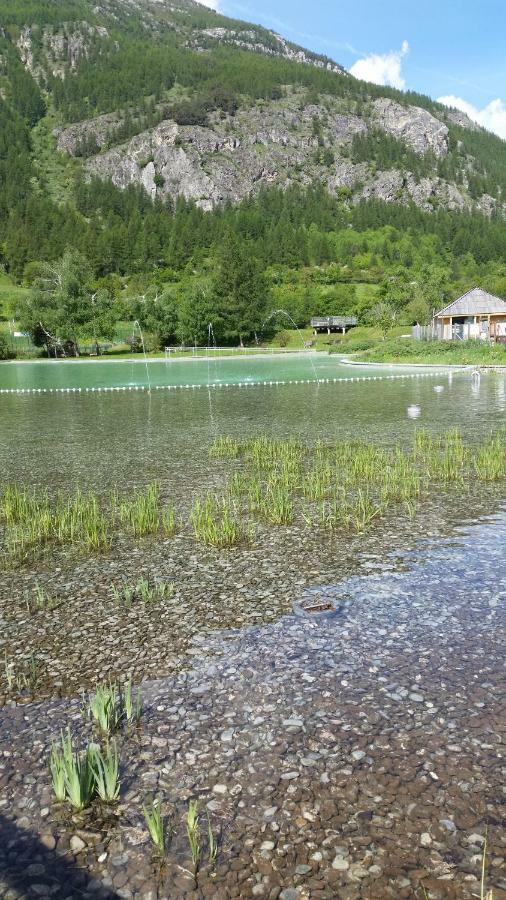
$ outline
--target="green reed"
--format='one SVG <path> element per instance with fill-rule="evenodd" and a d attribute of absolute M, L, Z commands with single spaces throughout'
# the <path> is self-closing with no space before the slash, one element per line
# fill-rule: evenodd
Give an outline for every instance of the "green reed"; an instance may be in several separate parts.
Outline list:
<path fill-rule="evenodd" d="M 173 595 L 175 588 L 174 583 L 168 583 L 156 578 L 152 581 L 142 576 L 135 582 L 130 584 L 124 583 L 118 586 L 114 585 L 110 588 L 113 599 L 117 602 L 123 603 L 127 606 L 131 605 L 133 601 L 140 601 L 147 604 L 167 599 Z"/>
<path fill-rule="evenodd" d="M 198 802 L 190 799 L 187 814 L 187 820 L 186 825 L 188 841 L 195 874 L 197 873 L 200 860 L 200 832 L 199 817 Z"/>
<path fill-rule="evenodd" d="M 238 519 L 235 506 L 225 497 L 221 499 L 209 494 L 202 500 L 197 498 L 191 512 L 190 519 L 193 529 L 195 538 L 200 542 L 208 546 L 213 546 L 217 548 L 228 548 L 236 545 L 245 539 L 245 533 Z"/>
<path fill-rule="evenodd" d="M 506 446 L 504 430 L 493 435 L 476 447 L 468 445 L 457 428 L 436 436 L 423 429 L 415 433 L 412 448 L 388 448 L 359 440 L 349 440 L 332 443 L 317 442 L 313 448 L 304 448 L 295 441 L 278 441 L 262 434 L 234 447 L 234 456 L 241 460 L 244 470 L 234 473 L 229 485 L 229 496 L 239 500 L 242 510 L 260 517 L 269 524 L 289 524 L 295 520 L 297 500 L 300 505 L 300 518 L 311 528 L 318 522 L 322 528 L 350 530 L 359 533 L 368 528 L 390 508 L 396 507 L 411 520 L 416 514 L 419 503 L 427 493 L 430 484 L 459 485 L 468 480 L 496 481 L 506 477 Z"/>
<path fill-rule="evenodd" d="M 160 532 L 170 537 L 177 531 L 176 514 L 173 504 L 161 507 L 159 489 L 157 483 L 152 483 L 131 497 L 121 500 L 116 492 L 112 492 L 108 503 L 101 504 L 96 494 L 79 490 L 72 495 L 57 494 L 51 497 L 47 491 L 37 491 L 13 484 L 6 486 L 0 496 L 0 536 L 3 544 L 2 549 L 8 558 L 23 559 L 51 547 L 72 547 L 90 553 L 100 553 L 110 549 L 114 534 L 122 530 L 132 533 L 137 537 Z"/>
<path fill-rule="evenodd" d="M 217 437 L 208 450 L 210 458 L 234 458 L 238 457 L 241 451 L 241 445 L 235 440 L 227 436 Z"/>
<path fill-rule="evenodd" d="M 24 555 L 34 548 L 39 548 L 48 544 L 80 546 L 94 552 L 102 551 L 108 549 L 110 542 L 108 522 L 99 507 L 97 497 L 91 493 L 84 494 L 78 490 L 74 497 L 68 497 L 58 494 L 51 500 L 46 492 L 39 493 L 22 489 L 14 484 L 6 488 L 0 500 L 0 522 L 5 523 L 5 547 L 8 553 L 14 555 Z"/>
<path fill-rule="evenodd" d="M 269 479 L 259 507 L 260 512 L 267 522 L 274 525 L 289 525 L 293 523 L 294 519 L 294 504 L 289 490 L 285 483 L 276 477 Z"/>
<path fill-rule="evenodd" d="M 103 752 L 97 744 L 88 743 L 83 751 L 75 751 L 71 732 L 69 727 L 65 736 L 62 731 L 60 740 L 52 745 L 49 758 L 49 768 L 53 789 L 57 802 L 68 801 L 73 808 L 79 811 L 88 807 L 96 796 L 104 802 L 111 803 L 118 799 L 120 788 L 119 768 L 120 764 L 119 755 L 115 746 L 107 747 Z"/>
<path fill-rule="evenodd" d="M 122 711 L 120 701 L 120 694 L 117 685 L 113 683 L 98 685 L 94 693 L 89 696 L 85 711 L 87 717 L 96 723 L 103 734 L 109 735 L 115 732 L 119 727 L 122 717 Z"/>
<path fill-rule="evenodd" d="M 95 782 L 92 760 L 95 749 L 93 745 L 88 745 L 84 751 L 78 752 L 74 750 L 73 739 L 69 728 L 65 737 L 62 732 L 60 741 L 53 745 L 50 752 L 49 765 L 55 798 L 60 802 L 67 800 L 75 810 L 81 810 L 89 806 L 94 796 Z"/>
<path fill-rule="evenodd" d="M 112 803 L 118 799 L 120 790 L 120 761 L 118 752 L 114 743 L 103 751 L 96 746 L 92 746 L 90 754 L 90 764 L 94 781 L 94 790 L 102 802 L 107 803 Z"/>
<path fill-rule="evenodd" d="M 143 806 L 143 813 L 149 835 L 155 851 L 157 855 L 163 858 L 166 854 L 166 824 L 161 809 L 161 801 L 158 799 L 151 799 L 148 804 Z"/>
<path fill-rule="evenodd" d="M 502 434 L 493 435 L 480 447 L 475 452 L 473 458 L 473 466 L 476 476 L 482 481 L 497 481 L 506 477 L 506 447 Z"/>
<path fill-rule="evenodd" d="M 160 497 L 158 484 L 154 482 L 148 485 L 146 489 L 137 491 L 133 498 L 119 503 L 118 514 L 120 522 L 130 528 L 136 537 L 141 537 L 151 534 L 156 534 L 160 527 Z"/>
<path fill-rule="evenodd" d="M 141 718 L 143 710 L 142 695 L 139 688 L 134 696 L 132 681 L 130 677 L 123 688 L 120 700 L 127 724 L 138 724 Z"/>

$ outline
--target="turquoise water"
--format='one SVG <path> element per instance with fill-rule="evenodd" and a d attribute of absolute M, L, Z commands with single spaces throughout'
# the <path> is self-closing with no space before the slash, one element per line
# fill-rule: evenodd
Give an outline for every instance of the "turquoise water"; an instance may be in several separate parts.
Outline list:
<path fill-rule="evenodd" d="M 247 378 L 264 379 L 264 384 L 206 389 L 156 389 L 151 391 L 117 388 L 133 374 L 133 382 L 144 387 L 145 369 L 141 362 L 0 364 L 0 384 L 46 391 L 74 383 L 70 393 L 0 393 L 0 484 L 17 479 L 25 483 L 73 490 L 78 485 L 106 491 L 115 485 L 127 489 L 155 478 L 173 492 L 191 494 L 199 487 L 213 487 L 215 465 L 209 463 L 207 448 L 218 434 L 229 434 L 241 439 L 264 431 L 282 439 L 293 437 L 306 442 L 361 438 L 386 444 L 411 443 L 415 428 L 424 427 L 436 432 L 459 426 L 469 440 L 478 439 L 506 422 L 506 376 L 489 374 L 476 381 L 469 372 L 444 373 L 351 367 L 340 364 L 336 357 L 320 356 L 314 360 L 321 383 L 314 383 L 310 359 L 303 357 L 222 360 L 210 366 L 211 375 L 220 384 Z M 166 367 L 164 362 L 150 363 L 150 373 L 163 385 L 188 383 L 207 373 L 207 363 L 182 361 Z M 297 383 L 274 383 L 291 379 Z"/>
<path fill-rule="evenodd" d="M 0 390 L 18 391 L 45 390 L 107 390 L 120 388 L 133 389 L 151 387 L 199 387 L 211 385 L 254 384 L 273 381 L 283 382 L 327 380 L 400 374 L 404 371 L 398 368 L 349 366 L 341 363 L 338 356 L 316 353 L 296 353 L 273 356 L 249 356 L 229 358 L 201 359 L 149 360 L 146 365 L 143 359 L 90 361 L 86 360 L 15 362 L 0 364 Z"/>

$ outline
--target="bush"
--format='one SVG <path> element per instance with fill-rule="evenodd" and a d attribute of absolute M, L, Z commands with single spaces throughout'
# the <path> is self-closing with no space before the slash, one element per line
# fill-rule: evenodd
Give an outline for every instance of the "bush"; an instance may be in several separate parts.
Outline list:
<path fill-rule="evenodd" d="M 4 334 L 0 334 L 0 360 L 7 360 L 16 358 L 16 353 L 10 345 L 7 338 Z"/>

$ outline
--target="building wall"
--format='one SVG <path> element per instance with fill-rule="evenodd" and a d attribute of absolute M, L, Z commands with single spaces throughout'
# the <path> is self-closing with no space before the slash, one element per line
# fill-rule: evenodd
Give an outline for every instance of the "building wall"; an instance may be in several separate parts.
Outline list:
<path fill-rule="evenodd" d="M 467 321 L 459 324 L 454 323 L 452 317 L 443 317 L 434 319 L 437 326 L 442 324 L 442 334 L 443 340 L 460 339 L 455 335 L 455 331 L 462 336 L 462 339 L 481 339 L 486 340 L 490 338 L 494 339 L 500 336 L 506 336 L 506 315 L 501 314 L 488 316 L 488 314 L 482 315 L 479 314 L 474 316 L 465 317 Z"/>

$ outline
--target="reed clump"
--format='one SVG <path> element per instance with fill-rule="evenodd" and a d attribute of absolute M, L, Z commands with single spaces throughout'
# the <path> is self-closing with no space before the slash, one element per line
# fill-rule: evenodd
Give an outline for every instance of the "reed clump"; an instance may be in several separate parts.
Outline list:
<path fill-rule="evenodd" d="M 139 688 L 135 695 L 132 682 L 130 678 L 123 687 L 113 682 L 98 685 L 94 692 L 83 698 L 82 712 L 85 719 L 94 723 L 102 734 L 107 739 L 126 723 L 130 725 L 138 723 L 142 714 L 142 696 Z"/>
<path fill-rule="evenodd" d="M 66 497 L 58 493 L 54 499 L 50 499 L 47 492 L 38 493 L 15 485 L 8 485 L 0 500 L 0 523 L 4 524 L 4 538 L 7 554 L 25 556 L 30 550 L 52 544 L 61 546 L 70 545 L 79 546 L 94 553 L 107 550 L 110 545 L 110 529 L 106 518 L 101 510 L 96 496 L 91 493 L 84 494 L 79 489 L 74 497 Z"/>
<path fill-rule="evenodd" d="M 148 485 L 146 489 L 136 492 L 133 498 L 120 503 L 118 509 L 119 521 L 133 532 L 134 536 L 139 537 L 157 533 L 160 527 L 160 494 L 158 484 L 154 482 Z"/>
<path fill-rule="evenodd" d="M 120 759 L 115 745 L 109 746 L 103 751 L 97 744 L 88 743 L 82 751 L 77 751 L 74 747 L 72 734 L 69 727 L 65 736 L 62 732 L 59 742 L 52 744 L 49 760 L 49 769 L 55 797 L 58 802 L 68 802 L 75 810 L 80 811 L 88 807 L 96 796 L 105 803 L 112 803 L 118 799 L 120 788 Z"/>
<path fill-rule="evenodd" d="M 227 438 L 218 438 L 214 445 L 213 454 L 229 455 L 242 462 L 243 468 L 233 473 L 228 486 L 228 497 L 233 504 L 237 504 L 242 515 L 258 517 L 270 525 L 290 525 L 300 519 L 308 528 L 318 526 L 329 530 L 340 529 L 362 533 L 394 507 L 411 520 L 416 515 L 420 504 L 431 488 L 449 489 L 474 480 L 493 482 L 506 478 L 506 439 L 504 430 L 491 435 L 478 445 L 467 444 L 457 428 L 435 436 L 423 428 L 415 433 L 412 447 L 385 447 L 361 440 L 350 440 L 326 443 L 318 441 L 314 447 L 303 447 L 296 441 L 277 441 L 263 434 L 239 444 Z"/>
<path fill-rule="evenodd" d="M 109 550 L 115 533 L 124 531 L 138 537 L 162 533 L 169 538 L 177 532 L 176 510 L 172 504 L 162 506 L 158 484 L 154 482 L 127 499 L 119 499 L 115 491 L 108 500 L 102 501 L 92 491 L 85 493 L 78 489 L 74 495 L 67 496 L 59 493 L 51 497 L 47 490 L 38 491 L 15 484 L 7 485 L 0 495 L 0 528 L 1 548 L 7 558 L 15 560 L 25 559 L 47 549 L 55 547 L 73 548 L 91 553 L 101 553 Z M 36 607 L 41 609 L 43 604 L 37 599 Z"/>
<path fill-rule="evenodd" d="M 245 532 L 238 518 L 235 506 L 225 497 L 221 499 L 209 494 L 203 499 L 197 499 L 193 506 L 190 518 L 195 537 L 200 543 L 218 548 L 230 548 L 244 541 L 246 536 Z"/>
<path fill-rule="evenodd" d="M 119 585 L 113 585 L 111 589 L 112 596 L 114 600 L 127 606 L 131 606 L 134 601 L 139 601 L 148 604 L 164 600 L 169 598 L 173 595 L 175 588 L 174 583 L 168 583 L 156 578 L 152 581 L 142 575 L 135 583 L 123 583 Z"/>

